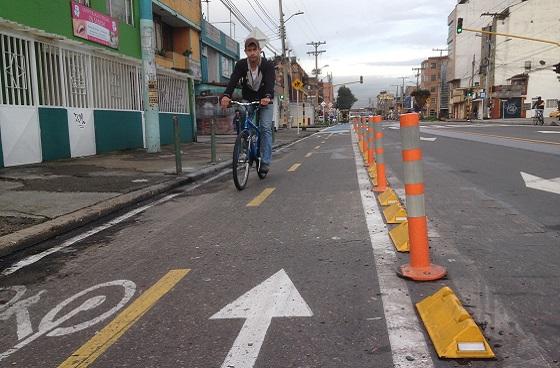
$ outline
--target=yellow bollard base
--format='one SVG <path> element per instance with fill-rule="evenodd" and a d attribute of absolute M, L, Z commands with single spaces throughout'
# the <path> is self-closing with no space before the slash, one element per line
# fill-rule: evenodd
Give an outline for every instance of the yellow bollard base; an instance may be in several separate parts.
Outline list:
<path fill-rule="evenodd" d="M 410 250 L 409 245 L 408 224 L 407 220 L 392 229 L 389 233 L 391 239 L 394 245 L 398 252 L 409 252 Z"/>
<path fill-rule="evenodd" d="M 399 202 L 399 199 L 395 192 L 390 188 L 388 188 L 378 196 L 379 203 L 383 206 L 389 206 Z"/>
<path fill-rule="evenodd" d="M 444 287 L 415 305 L 430 337 L 438 355 L 441 358 L 494 358 L 495 355 L 482 333 L 480 329 L 469 314 L 464 308 L 458 298 L 449 287 Z"/>
<path fill-rule="evenodd" d="M 384 216 L 388 224 L 399 224 L 407 221 L 407 213 L 405 209 L 398 203 L 396 203 L 386 208 L 383 211 Z"/>

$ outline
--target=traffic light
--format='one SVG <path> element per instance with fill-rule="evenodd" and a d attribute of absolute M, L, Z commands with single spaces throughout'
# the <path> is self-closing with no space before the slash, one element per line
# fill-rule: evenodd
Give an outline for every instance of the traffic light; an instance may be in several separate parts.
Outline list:
<path fill-rule="evenodd" d="M 553 64 L 554 68 L 553 70 L 556 72 L 554 73 L 560 74 L 560 63 L 554 65 Z"/>
<path fill-rule="evenodd" d="M 457 34 L 458 34 L 462 33 L 463 29 L 463 18 L 458 18 L 457 23 Z"/>
<path fill-rule="evenodd" d="M 363 84 L 363 76 L 360 76 L 360 84 Z"/>

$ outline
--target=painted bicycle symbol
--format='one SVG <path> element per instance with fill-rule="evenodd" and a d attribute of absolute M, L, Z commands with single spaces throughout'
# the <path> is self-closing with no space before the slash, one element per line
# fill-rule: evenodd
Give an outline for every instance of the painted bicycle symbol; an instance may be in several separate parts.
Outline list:
<path fill-rule="evenodd" d="M 0 306 L 0 321 L 6 321 L 14 317 L 17 324 L 17 331 L 18 343 L 0 354 L 0 362 L 22 348 L 44 335 L 51 337 L 67 335 L 86 329 L 107 319 L 125 306 L 135 294 L 136 286 L 134 282 L 127 280 L 115 280 L 99 284 L 86 289 L 68 298 L 57 305 L 42 318 L 35 333 L 31 322 L 29 308 L 40 301 L 41 295 L 47 292 L 42 290 L 32 296 L 24 298 L 28 288 L 22 285 L 0 288 L 0 292 L 15 294 L 6 304 Z M 62 325 L 83 312 L 95 310 L 106 304 L 107 296 L 98 294 L 90 297 L 68 312 L 60 313 L 67 307 L 99 289 L 115 287 L 124 289 L 122 296 L 119 302 L 108 310 L 89 320 L 66 326 Z"/>

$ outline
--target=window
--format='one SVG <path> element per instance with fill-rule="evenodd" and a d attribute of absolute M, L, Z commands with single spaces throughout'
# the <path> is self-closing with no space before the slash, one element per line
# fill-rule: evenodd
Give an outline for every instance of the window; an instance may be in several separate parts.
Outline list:
<path fill-rule="evenodd" d="M 547 99 L 546 102 L 546 108 L 557 108 L 558 104 L 558 100 L 556 99 Z"/>
<path fill-rule="evenodd" d="M 73 1 L 82 5 L 87 6 L 89 7 L 90 5 L 90 0 L 75 0 Z"/>
<path fill-rule="evenodd" d="M 431 81 L 436 81 L 437 80 L 437 76 L 435 75 L 431 75 Z"/>
<path fill-rule="evenodd" d="M 112 17 L 117 19 L 126 24 L 133 25 L 133 21 L 132 0 L 107 0 L 107 11 Z"/>
<path fill-rule="evenodd" d="M 436 92 L 436 88 L 435 87 L 431 87 L 430 90 L 430 92 Z"/>
<path fill-rule="evenodd" d="M 431 67 L 430 65 L 431 69 L 436 69 L 437 66 L 436 63 L 431 63 Z"/>
<path fill-rule="evenodd" d="M 233 71 L 233 60 L 230 59 L 224 56 L 221 56 L 222 64 L 222 76 L 228 78 L 230 77 Z"/>
<path fill-rule="evenodd" d="M 167 24 L 162 22 L 160 17 L 154 16 L 154 24 L 155 48 L 155 52 L 165 57 L 165 51 L 173 51 L 173 40 L 172 35 L 173 31 L 171 27 Z"/>

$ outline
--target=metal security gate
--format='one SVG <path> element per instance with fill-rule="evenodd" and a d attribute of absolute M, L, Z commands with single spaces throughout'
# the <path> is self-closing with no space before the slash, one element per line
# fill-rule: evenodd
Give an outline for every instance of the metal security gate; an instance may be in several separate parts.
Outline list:
<path fill-rule="evenodd" d="M 36 86 L 35 79 L 33 75 L 35 71 L 33 62 L 34 51 L 32 45 L 32 41 L 0 33 L 0 105 L 36 105 L 35 97 L 33 92 Z"/>
<path fill-rule="evenodd" d="M 3 162 L 5 166 L 42 162 L 41 131 L 39 119 L 39 108 L 56 107 L 66 109 L 68 114 L 68 135 L 71 157 L 96 154 L 95 110 L 108 110 L 115 113 L 122 111 L 142 111 L 142 70 L 140 60 L 118 55 L 104 49 L 83 45 L 71 45 L 62 41 L 47 41 L 43 38 L 34 38 L 28 30 L 24 34 L 15 29 L 4 29 L 0 23 L 0 132 Z M 189 76 L 169 69 L 157 68 L 160 108 L 161 113 L 189 114 L 190 110 L 189 87 Z M 105 125 L 111 132 L 113 127 Z"/>

